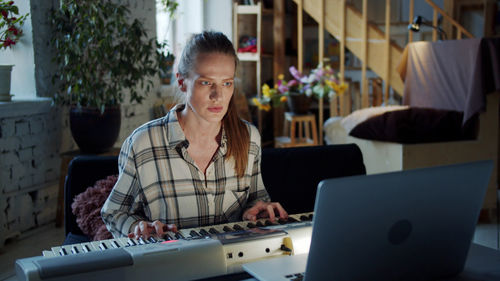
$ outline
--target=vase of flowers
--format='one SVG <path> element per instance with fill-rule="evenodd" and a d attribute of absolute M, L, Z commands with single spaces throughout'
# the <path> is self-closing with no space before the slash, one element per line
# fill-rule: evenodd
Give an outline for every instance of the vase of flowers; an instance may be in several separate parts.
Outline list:
<path fill-rule="evenodd" d="M 19 11 L 18 6 L 14 5 L 14 1 L 8 1 L 0 0 L 0 50 L 11 48 L 18 42 L 23 33 L 20 27 L 22 26 L 28 14 L 19 16 Z M 13 65 L 0 65 L 0 102 L 10 101 L 12 95 L 10 94 L 11 76 Z"/>

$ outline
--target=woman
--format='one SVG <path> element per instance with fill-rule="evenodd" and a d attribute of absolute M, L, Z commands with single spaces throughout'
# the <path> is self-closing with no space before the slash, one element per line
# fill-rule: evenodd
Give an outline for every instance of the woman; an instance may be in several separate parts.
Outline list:
<path fill-rule="evenodd" d="M 186 228 L 225 223 L 229 221 L 254 220 L 261 217 L 268 217 L 274 221 L 276 213 L 285 219 L 288 215 L 279 203 L 271 202 L 263 184 L 260 172 L 260 159 L 261 155 L 260 136 L 256 128 L 238 118 L 233 99 L 235 74 L 237 63 L 237 57 L 232 44 L 224 34 L 217 32 L 203 32 L 192 37 L 184 49 L 178 67 L 177 80 L 180 91 L 185 95 L 185 104 L 176 105 L 165 117 L 146 123 L 134 131 L 124 142 L 119 156 L 119 178 L 102 209 L 101 214 L 107 227 L 115 237 L 123 236 L 147 238 L 151 235 L 162 236 L 165 231 L 175 231 L 179 228 Z"/>

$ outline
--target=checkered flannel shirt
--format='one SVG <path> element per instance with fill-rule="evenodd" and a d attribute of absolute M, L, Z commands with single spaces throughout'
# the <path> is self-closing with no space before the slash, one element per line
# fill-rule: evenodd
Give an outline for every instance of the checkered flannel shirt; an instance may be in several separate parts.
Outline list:
<path fill-rule="evenodd" d="M 269 196 L 263 185 L 260 169 L 261 152 L 259 131 L 247 122 L 250 135 L 250 142 L 248 164 L 243 178 L 236 177 L 233 158 L 228 159 L 224 157 L 227 151 L 227 139 L 223 129 L 220 146 L 206 170 L 206 175 L 199 169 L 187 152 L 188 143 L 178 121 L 176 111 L 181 110 L 185 105 L 178 105 L 161 118 L 149 122 L 136 129 L 124 142 L 119 157 L 119 178 L 100 212 L 108 229 L 115 237 L 126 236 L 131 230 L 131 225 L 140 220 L 153 221 L 158 220 L 164 223 L 176 224 L 178 228 L 188 228 L 225 223 L 229 221 L 241 221 L 243 211 L 259 200 L 269 201 Z"/>

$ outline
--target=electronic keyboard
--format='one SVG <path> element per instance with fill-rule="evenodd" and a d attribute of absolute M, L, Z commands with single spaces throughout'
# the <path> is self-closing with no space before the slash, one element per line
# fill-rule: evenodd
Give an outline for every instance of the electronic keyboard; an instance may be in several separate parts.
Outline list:
<path fill-rule="evenodd" d="M 78 244 L 58 246 L 44 251 L 42 256 L 20 259 L 16 261 L 16 273 L 18 280 L 136 280 L 144 277 L 168 280 L 191 280 L 228 274 L 242 272 L 242 264 L 268 258 L 284 255 L 308 253 L 311 238 L 313 213 L 293 214 L 286 220 L 282 219 L 272 222 L 267 219 L 261 219 L 254 222 L 240 222 L 185 229 L 180 229 L 177 233 L 169 232 L 162 238 L 134 239 L 124 237 Z"/>

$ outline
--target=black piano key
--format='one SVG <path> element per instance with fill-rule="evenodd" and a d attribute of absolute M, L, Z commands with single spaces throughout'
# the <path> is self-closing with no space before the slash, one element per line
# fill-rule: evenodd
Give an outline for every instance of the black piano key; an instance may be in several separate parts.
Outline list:
<path fill-rule="evenodd" d="M 261 221 L 257 221 L 256 225 L 257 227 L 261 227 L 265 226 Z"/>
<path fill-rule="evenodd" d="M 283 218 L 279 218 L 277 221 L 278 223 L 284 225 L 282 224 L 287 224 L 288 222 L 288 220 Z"/>
<path fill-rule="evenodd" d="M 99 244 L 99 248 L 102 250 L 107 250 L 108 248 L 106 244 L 102 242 Z"/>
<path fill-rule="evenodd" d="M 313 218 L 313 214 L 310 214 L 309 217 L 309 218 L 312 222 Z"/>
<path fill-rule="evenodd" d="M 78 254 L 79 252 L 78 248 L 75 246 L 73 246 L 71 250 L 72 253 L 74 254 Z"/>
<path fill-rule="evenodd" d="M 85 253 L 90 252 L 91 252 L 91 250 L 89 246 L 87 245 L 83 245 L 82 248 Z"/>
<path fill-rule="evenodd" d="M 180 232 L 176 232 L 175 234 L 175 238 L 178 239 L 184 239 L 185 238 Z"/>
<path fill-rule="evenodd" d="M 254 223 L 250 222 L 247 224 L 248 229 L 249 228 L 255 228 L 256 226 Z"/>
<path fill-rule="evenodd" d="M 191 229 L 190 234 L 192 237 L 197 237 L 201 236 L 199 233 L 194 230 L 192 230 Z"/>
<path fill-rule="evenodd" d="M 289 223 L 293 223 L 298 222 L 298 220 L 292 217 L 288 217 L 287 222 Z"/>
<path fill-rule="evenodd" d="M 139 237 L 138 241 L 140 245 L 141 243 L 141 245 L 150 244 L 145 240 L 143 238 L 143 237 Z"/>
<path fill-rule="evenodd" d="M 270 226 L 278 224 L 275 222 L 273 222 L 269 220 L 266 220 L 265 223 L 266 226 Z"/>
<path fill-rule="evenodd" d="M 309 219 L 309 217 L 305 215 L 301 215 L 300 217 L 301 221 L 308 221 Z"/>
<path fill-rule="evenodd" d="M 204 229 L 200 229 L 199 232 L 201 235 L 206 236 L 210 236 L 210 233 L 208 232 Z"/>
<path fill-rule="evenodd" d="M 148 241 L 152 243 L 156 243 L 159 241 L 157 239 L 151 236 L 151 237 L 148 238 Z"/>
<path fill-rule="evenodd" d="M 163 235 L 163 239 L 167 241 L 175 240 L 172 236 L 167 233 L 166 233 Z"/>
<path fill-rule="evenodd" d="M 223 227 L 223 230 L 226 232 L 233 232 L 234 230 L 230 227 L 226 225 L 226 226 Z"/>
<path fill-rule="evenodd" d="M 234 224 L 233 227 L 233 229 L 238 231 L 243 230 L 244 230 L 244 228 L 237 224 Z"/>
<path fill-rule="evenodd" d="M 130 246 L 134 246 L 138 244 L 133 240 L 134 239 L 129 238 L 127 241 L 127 244 Z"/>
<path fill-rule="evenodd" d="M 211 234 L 217 234 L 220 232 L 218 231 L 214 228 L 210 228 L 209 231 Z"/>
<path fill-rule="evenodd" d="M 112 241 L 112 246 L 115 248 L 120 248 L 120 244 L 115 240 Z"/>
<path fill-rule="evenodd" d="M 61 248 L 59 251 L 59 253 L 61 256 L 65 256 L 68 255 L 68 254 L 65 248 Z"/>

